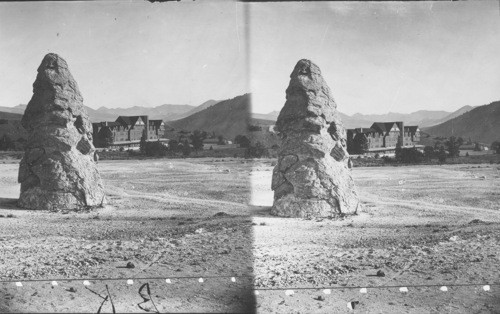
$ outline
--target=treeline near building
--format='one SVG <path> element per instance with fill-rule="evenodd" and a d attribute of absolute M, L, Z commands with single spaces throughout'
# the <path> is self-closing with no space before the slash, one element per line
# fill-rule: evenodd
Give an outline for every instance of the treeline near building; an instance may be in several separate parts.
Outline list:
<path fill-rule="evenodd" d="M 419 163 L 423 161 L 430 161 L 433 159 L 438 159 L 438 161 L 442 163 L 446 161 L 447 158 L 452 158 L 459 157 L 460 153 L 460 147 L 465 141 L 460 137 L 457 138 L 453 136 L 442 142 L 436 142 L 435 146 L 425 146 L 424 151 L 422 152 L 413 147 L 411 148 L 402 148 L 400 144 L 396 145 L 395 156 L 395 161 L 401 163 Z"/>
<path fill-rule="evenodd" d="M 157 158 L 166 157 L 170 158 L 203 157 L 244 157 L 248 155 L 247 150 L 254 148 L 246 136 L 238 136 L 234 139 L 236 144 L 240 144 L 238 148 L 228 144 L 228 142 L 222 135 L 216 136 L 214 132 L 210 133 L 200 130 L 196 130 L 192 132 L 180 132 L 178 136 L 174 139 L 170 139 L 167 144 L 161 141 L 147 141 L 145 135 L 141 139 L 138 151 L 122 146 L 119 151 L 106 149 L 98 153 L 101 159 L 124 159 L 150 157 Z M 213 139 L 213 146 L 220 147 L 228 147 L 223 149 L 215 149 L 209 144 L 203 142 L 208 139 Z"/>
<path fill-rule="evenodd" d="M 463 146 L 468 149 L 479 152 L 484 148 L 478 143 L 471 144 L 466 142 L 460 137 L 452 137 L 446 138 L 441 138 L 432 146 L 428 145 L 421 151 L 413 147 L 409 148 L 405 148 L 397 145 L 394 158 L 386 156 L 381 157 L 378 153 L 372 158 L 365 156 L 359 156 L 353 160 L 355 166 L 381 166 L 385 165 L 424 164 L 444 164 L 471 163 L 475 164 L 480 163 L 500 163 L 500 140 L 492 143 L 490 150 L 493 152 L 484 154 L 474 154 L 469 156 L 468 152 L 464 155 L 460 155 Z"/>
<path fill-rule="evenodd" d="M 500 154 L 500 140 L 498 141 L 494 141 L 492 144 L 490 149 L 493 151 L 495 151 L 496 154 Z"/>
<path fill-rule="evenodd" d="M 140 153 L 149 157 L 164 157 L 166 156 L 173 157 L 177 156 L 188 157 L 195 153 L 198 158 L 207 154 L 200 154 L 200 152 L 213 150 L 211 146 L 209 149 L 204 149 L 203 141 L 207 138 L 207 133 L 203 131 L 194 131 L 189 137 L 178 141 L 176 140 L 170 140 L 167 146 L 160 142 L 148 142 L 144 140 L 141 140 Z M 263 144 L 259 142 L 252 144 L 246 136 L 242 135 L 237 135 L 234 140 L 235 144 L 238 144 L 241 149 L 244 149 L 244 153 L 242 157 L 247 158 L 255 158 L 270 157 L 270 151 Z M 225 150 L 227 157 L 236 157 L 233 150 Z M 222 137 L 218 139 L 221 144 L 223 141 Z"/>
<path fill-rule="evenodd" d="M 178 138 L 178 140 L 173 139 L 169 141 L 168 146 L 159 141 L 146 141 L 146 136 L 141 137 L 140 148 L 139 150 L 141 154 L 150 157 L 154 157 L 175 156 L 179 154 L 186 157 L 190 155 L 192 151 L 198 151 L 203 150 L 203 142 L 209 135 L 206 131 L 195 130 L 191 134 L 187 135 L 183 135 Z M 220 140 L 222 141 L 222 136 Z"/>

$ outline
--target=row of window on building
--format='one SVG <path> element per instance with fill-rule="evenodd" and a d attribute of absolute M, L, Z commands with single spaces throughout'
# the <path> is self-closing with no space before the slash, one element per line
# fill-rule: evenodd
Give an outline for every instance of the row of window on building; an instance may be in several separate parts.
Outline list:
<path fill-rule="evenodd" d="M 378 151 L 385 148 L 394 150 L 397 144 L 401 139 L 402 146 L 417 146 L 420 140 L 420 129 L 416 126 L 404 126 L 404 122 L 374 122 L 370 128 L 356 128 L 347 130 L 347 138 L 348 152 L 353 147 L 349 147 L 360 140 L 366 141 L 368 148 L 368 152 L 373 151 Z"/>
<path fill-rule="evenodd" d="M 163 120 L 153 120 L 148 119 L 148 116 L 119 116 L 116 120 L 111 122 L 107 121 L 103 122 L 93 123 L 93 131 L 94 143 L 96 146 L 100 146 L 99 144 L 106 139 L 112 142 L 107 144 L 114 144 L 124 142 L 136 142 L 141 140 L 142 136 L 146 133 L 146 138 L 149 140 L 157 140 L 163 138 L 165 131 L 165 124 Z"/>

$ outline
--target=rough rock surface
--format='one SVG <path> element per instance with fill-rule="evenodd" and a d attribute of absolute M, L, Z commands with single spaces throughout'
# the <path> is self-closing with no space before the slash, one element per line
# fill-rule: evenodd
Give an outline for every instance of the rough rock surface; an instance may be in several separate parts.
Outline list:
<path fill-rule="evenodd" d="M 346 147 L 346 132 L 342 125 L 336 108 L 336 104 L 318 66 L 308 60 L 299 60 L 292 73 L 289 86 L 286 91 L 286 102 L 279 115 L 276 126 L 281 139 L 278 162 L 273 172 L 272 187 L 274 194 L 274 203 L 270 213 L 275 215 L 287 217 L 331 217 L 347 214 L 354 214 L 357 210 L 359 201 L 349 165 L 349 157 Z"/>
<path fill-rule="evenodd" d="M 38 69 L 37 77 L 33 85 L 33 96 L 28 104 L 21 122 L 29 134 L 23 159 L 20 164 L 18 180 L 21 185 L 21 192 L 18 204 L 23 208 L 47 210 L 76 210 L 103 205 L 105 199 L 104 190 L 94 157 L 95 149 L 92 142 L 92 126 L 83 105 L 83 99 L 64 59 L 55 54 L 51 53 L 46 55 Z"/>

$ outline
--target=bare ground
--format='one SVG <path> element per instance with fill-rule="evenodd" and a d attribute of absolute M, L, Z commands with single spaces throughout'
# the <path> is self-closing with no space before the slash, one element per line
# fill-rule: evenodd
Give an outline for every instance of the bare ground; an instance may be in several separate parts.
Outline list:
<path fill-rule="evenodd" d="M 258 296 L 258 310 L 264 312 L 301 313 L 349 313 L 348 302 L 357 302 L 353 312 L 364 313 L 500 313 L 500 285 L 492 286 L 489 292 L 483 290 L 483 283 L 499 283 L 500 235 L 500 174 L 497 165 L 468 165 L 354 168 L 353 172 L 364 207 L 358 215 L 339 220 L 312 220 L 276 218 L 268 215 L 268 206 L 272 205 L 272 193 L 266 192 L 271 176 L 270 168 L 263 165 L 252 176 L 254 194 L 252 200 L 261 210 L 253 219 L 260 225 L 255 230 L 255 274 L 257 287 L 267 288 L 300 287 L 306 288 L 321 287 L 358 287 L 354 289 L 332 290 L 332 295 L 325 295 L 322 290 L 295 290 L 292 296 L 285 295 L 283 291 L 272 291 L 273 299 L 266 290 Z M 449 287 L 447 292 L 440 291 L 440 287 L 455 284 L 478 284 L 474 286 Z M 360 287 L 391 286 L 387 288 L 368 288 L 366 294 L 360 294 Z M 401 286 L 408 286 L 408 294 L 398 291 Z M 379 270 L 384 271 L 385 277 L 375 276 Z M 410 287 L 424 284 L 427 287 Z"/>
<path fill-rule="evenodd" d="M 492 284 L 490 292 L 482 289 L 484 283 L 498 283 L 500 203 L 500 173 L 496 165 L 467 165 L 355 168 L 353 172 L 363 204 L 359 215 L 337 220 L 279 219 L 268 214 L 273 195 L 269 189 L 272 170 L 269 161 L 250 162 L 236 159 L 206 159 L 121 161 L 99 163 L 110 205 L 96 211 L 83 213 L 54 213 L 20 210 L 15 205 L 20 190 L 16 182 L 18 165 L 14 160 L 0 165 L 0 280 L 16 281 L 58 278 L 58 286 L 52 286 L 50 281 L 23 282 L 23 287 L 16 287 L 13 282 L 0 283 L 0 312 L 96 312 L 102 300 L 96 293 L 107 296 L 106 283 L 117 312 L 142 312 L 138 306 L 143 300 L 137 291 L 142 284 L 149 283 L 153 300 L 140 305 L 147 310 L 154 311 L 154 305 L 162 312 L 243 312 L 253 310 L 254 301 L 258 313 L 500 313 L 500 286 Z M 478 284 L 474 286 L 449 287 L 447 292 L 439 291 L 440 285 Z M 111 313 L 111 302 L 106 302 L 101 311 Z M 124 278 L 116 281 L 97 281 L 92 278 Z M 284 290 L 264 290 L 296 288 L 293 295 L 286 295 Z M 398 292 L 398 286 L 408 286 L 409 293 Z M 368 287 L 368 294 L 359 294 L 359 287 Z M 82 279 L 90 279 L 89 291 L 82 283 Z M 347 302 L 356 302 L 354 311 L 347 308 Z M 322 293 L 325 286 L 333 289 L 330 295 Z M 373 276 L 380 270 L 386 273 L 384 277 Z M 254 286 L 260 292 L 254 300 Z M 204 283 L 198 283 L 198 277 L 205 277 Z M 135 279 L 132 285 L 127 284 L 126 279 Z M 130 261 L 136 268 L 125 268 Z M 165 278 L 172 278 L 172 284 L 165 283 Z M 77 281 L 63 281 L 69 278 L 81 279 Z M 389 286 L 382 289 L 373 286 Z"/>
<path fill-rule="evenodd" d="M 145 302 L 141 307 L 154 311 L 154 302 L 160 312 L 243 312 L 252 310 L 254 303 L 252 287 L 252 227 L 248 207 L 250 163 L 220 162 L 212 160 L 159 160 L 103 162 L 99 164 L 106 188 L 109 205 L 95 211 L 84 213 L 61 212 L 55 213 L 21 210 L 14 207 L 20 189 L 16 182 L 18 164 L 1 164 L 0 195 L 0 233 L 0 272 L 2 280 L 45 279 L 57 278 L 58 286 L 52 286 L 50 281 L 23 283 L 23 287 L 16 287 L 14 283 L 0 283 L 0 310 L 7 312 L 97 312 L 102 299 L 88 289 L 106 297 L 107 283 L 117 312 L 142 312 L 138 306 L 143 300 L 137 291 L 143 283 L 149 282 L 153 301 Z M 93 278 L 124 278 L 117 281 L 92 281 Z M 111 302 L 106 302 L 102 312 L 111 312 Z M 85 288 L 83 278 L 89 278 L 91 285 Z M 135 268 L 125 268 L 128 262 L 134 263 Z M 82 278 L 77 281 L 63 281 L 69 278 Z M 127 279 L 135 280 L 132 285 L 127 285 Z M 198 283 L 198 277 L 204 277 L 204 283 Z M 152 280 L 137 280 L 152 277 L 159 278 Z M 171 278 L 172 284 L 165 283 L 167 278 Z M 231 276 L 220 278 L 206 278 L 219 276 Z M 236 282 L 230 281 L 234 275 Z"/>

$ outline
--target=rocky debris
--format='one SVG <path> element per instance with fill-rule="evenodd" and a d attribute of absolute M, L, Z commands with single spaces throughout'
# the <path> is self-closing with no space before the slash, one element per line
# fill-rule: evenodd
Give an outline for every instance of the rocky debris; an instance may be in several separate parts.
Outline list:
<path fill-rule="evenodd" d="M 232 216 L 224 212 L 219 212 L 215 214 L 214 213 L 213 217 L 225 217 Z"/>
<path fill-rule="evenodd" d="M 18 206 L 29 209 L 54 210 L 71 210 L 86 209 L 103 205 L 105 199 L 104 190 L 94 157 L 95 149 L 92 142 L 92 126 L 88 118 L 77 84 L 69 71 L 66 61 L 56 54 L 49 53 L 44 58 L 38 69 L 38 74 L 33 86 L 33 96 L 28 104 L 21 122 L 29 134 L 24 156 L 20 163 L 18 181 L 21 185 L 21 191 Z"/>
<path fill-rule="evenodd" d="M 320 301 L 325 301 L 325 297 L 321 295 L 320 295 L 315 298 L 313 299 Z"/>
<path fill-rule="evenodd" d="M 272 186 L 274 193 L 274 202 L 271 213 L 278 216 L 307 218 L 314 217 L 333 217 L 346 214 L 356 213 L 359 203 L 357 192 L 351 174 L 346 146 L 346 132 L 342 124 L 336 109 L 337 106 L 323 77 L 318 66 L 308 60 L 300 60 L 294 68 L 289 85 L 286 91 L 286 102 L 278 117 L 276 128 L 281 139 L 278 162 L 273 171 Z"/>
<path fill-rule="evenodd" d="M 350 310 L 354 310 L 355 309 L 357 305 L 359 305 L 360 302 L 358 301 L 350 301 L 352 302 L 348 302 L 347 306 Z"/>

